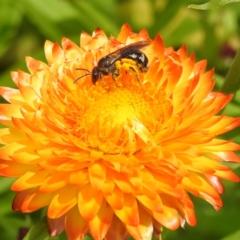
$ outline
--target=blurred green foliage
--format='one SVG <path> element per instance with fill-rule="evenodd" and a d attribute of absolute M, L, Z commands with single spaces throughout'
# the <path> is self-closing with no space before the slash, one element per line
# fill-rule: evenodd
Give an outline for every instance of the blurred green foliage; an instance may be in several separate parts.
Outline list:
<path fill-rule="evenodd" d="M 215 10 L 205 11 L 198 11 L 187 7 L 191 4 L 199 4 L 203 1 L 193 0 L 102 0 L 18 0 L 0 0 L 0 85 L 13 87 L 9 72 L 19 69 L 26 71 L 25 56 L 31 56 L 39 60 L 45 61 L 43 46 L 46 39 L 61 43 L 61 37 L 67 37 L 79 45 L 79 36 L 82 31 L 90 33 L 97 27 L 102 28 L 107 34 L 117 36 L 122 24 L 129 23 L 135 32 L 145 27 L 152 38 L 158 33 L 162 35 L 166 46 L 172 46 L 176 49 L 186 43 L 190 53 L 194 52 L 197 60 L 207 59 L 209 69 L 214 67 L 217 81 L 217 88 L 220 89 L 234 56 L 240 45 L 240 3 L 229 4 Z M 163 239 L 168 240 L 172 239 L 197 240 L 227 240 L 240 239 L 240 186 L 235 183 L 225 182 L 226 192 L 223 196 L 225 207 L 218 213 L 206 202 L 193 197 L 198 221 L 196 228 L 187 226 L 185 230 L 181 229 L 174 231 L 164 230 Z M 31 226 L 42 217 L 43 212 L 39 211 L 30 215 L 17 213 L 13 213 L 10 205 L 15 194 L 9 191 L 13 180 L 1 179 L 0 190 L 0 240 L 16 240 L 21 228 L 27 228 Z M 240 116 L 240 95 L 238 91 L 235 98 L 225 111 L 229 115 Z M 228 139 L 234 138 L 240 144 L 240 130 L 238 129 L 226 135 Z M 66 239 L 62 236 L 56 239 Z M 239 168 L 235 171 L 240 173 Z"/>
<path fill-rule="evenodd" d="M 211 1 L 201 4 L 192 4 L 188 7 L 191 8 L 201 10 L 205 10 L 216 9 L 227 4 L 235 2 L 240 2 L 240 0 L 211 0 Z"/>

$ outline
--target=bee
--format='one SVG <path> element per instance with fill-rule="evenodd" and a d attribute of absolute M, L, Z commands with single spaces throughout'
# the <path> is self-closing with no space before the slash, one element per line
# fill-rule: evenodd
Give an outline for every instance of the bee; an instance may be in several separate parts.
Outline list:
<path fill-rule="evenodd" d="M 93 85 L 99 80 L 102 80 L 102 76 L 106 76 L 112 74 L 114 82 L 120 75 L 120 69 L 126 69 L 124 70 L 134 73 L 139 83 L 140 83 L 139 76 L 139 72 L 143 73 L 148 70 L 148 58 L 140 49 L 150 44 L 150 41 L 139 41 L 134 43 L 133 43 L 119 49 L 107 55 L 100 59 L 95 67 L 90 71 L 84 68 L 77 68 L 77 70 L 83 70 L 87 71 L 87 73 L 73 81 L 75 83 L 82 78 L 88 75 L 91 75 Z"/>

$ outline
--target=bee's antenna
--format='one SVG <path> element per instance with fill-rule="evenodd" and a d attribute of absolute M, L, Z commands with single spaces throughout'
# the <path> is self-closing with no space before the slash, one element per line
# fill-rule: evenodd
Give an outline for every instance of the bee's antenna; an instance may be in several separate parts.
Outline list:
<path fill-rule="evenodd" d="M 76 68 L 76 70 L 84 70 L 90 73 L 92 71 L 87 70 L 89 69 L 83 68 Z"/>
<path fill-rule="evenodd" d="M 88 72 L 89 73 L 84 74 L 84 75 L 79 77 L 73 81 L 74 84 L 79 80 L 84 77 L 88 75 L 91 75 L 91 71 L 87 70 L 89 69 L 81 68 L 76 68 L 76 70 L 84 70 Z"/>
<path fill-rule="evenodd" d="M 83 76 L 81 76 L 73 81 L 74 84 L 79 80 L 84 77 L 88 75 L 92 75 L 89 73 L 84 74 Z"/>

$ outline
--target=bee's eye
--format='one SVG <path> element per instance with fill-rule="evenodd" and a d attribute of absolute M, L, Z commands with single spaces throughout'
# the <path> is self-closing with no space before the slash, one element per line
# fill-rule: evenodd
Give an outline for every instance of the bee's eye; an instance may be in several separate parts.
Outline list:
<path fill-rule="evenodd" d="M 95 83 L 100 79 L 100 75 L 101 73 L 97 67 L 94 67 L 92 71 L 92 81 L 95 86 Z"/>

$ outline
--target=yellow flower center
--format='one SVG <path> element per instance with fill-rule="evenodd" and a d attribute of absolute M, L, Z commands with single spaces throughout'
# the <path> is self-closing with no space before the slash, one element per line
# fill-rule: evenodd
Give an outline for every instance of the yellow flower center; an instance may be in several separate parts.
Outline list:
<path fill-rule="evenodd" d="M 106 120 L 111 118 L 113 126 L 119 125 L 123 124 L 128 123 L 129 120 L 138 118 L 139 119 L 141 118 L 142 114 L 149 110 L 149 103 L 143 98 L 143 94 L 140 92 L 128 90 L 128 89 L 117 88 L 114 90 L 102 95 L 94 104 L 91 104 L 90 108 L 86 112 L 86 117 L 89 121 L 94 120 L 97 114 L 102 119 Z"/>
<path fill-rule="evenodd" d="M 144 85 L 140 85 L 136 80 L 134 75 L 132 78 L 128 78 L 125 82 L 118 82 L 117 84 L 112 80 L 105 85 L 99 81 L 96 85 L 84 86 L 78 85 L 77 91 L 73 91 L 68 102 L 68 116 L 75 121 L 71 128 L 71 134 L 75 137 L 88 148 L 110 154 L 129 153 L 133 154 L 141 149 L 149 149 L 159 143 L 155 139 L 155 134 L 164 128 L 165 118 L 168 117 L 167 112 L 171 111 L 171 102 L 167 96 L 160 90 L 156 91 L 156 87 L 150 84 Z M 157 139 L 160 139 L 158 135 Z"/>

